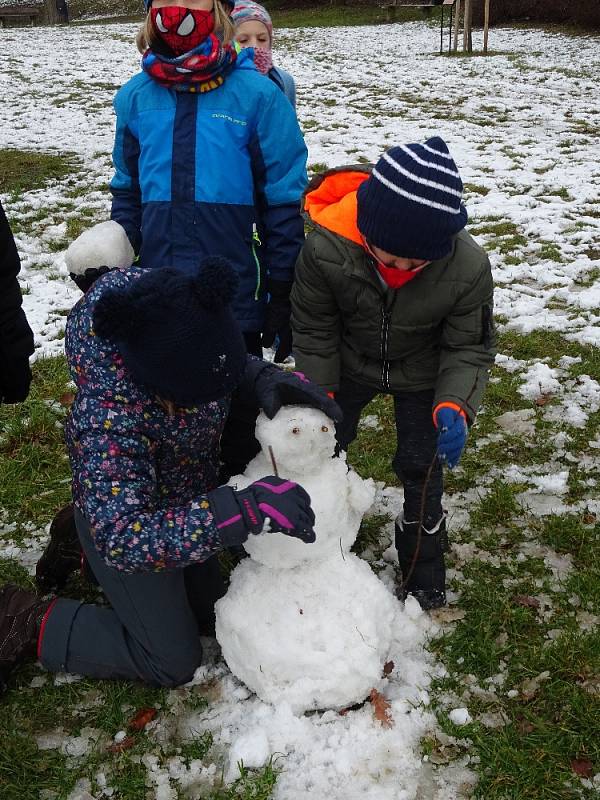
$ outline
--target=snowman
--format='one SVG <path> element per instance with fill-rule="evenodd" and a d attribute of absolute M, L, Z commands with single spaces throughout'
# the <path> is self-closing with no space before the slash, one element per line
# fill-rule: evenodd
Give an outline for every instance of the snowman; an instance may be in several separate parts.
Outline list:
<path fill-rule="evenodd" d="M 229 484 L 241 490 L 256 480 L 273 473 L 302 485 L 310 495 L 315 518 L 316 542 L 309 544 L 282 534 L 265 532 L 248 538 L 245 547 L 249 555 L 234 570 L 228 592 L 216 605 L 216 634 L 229 669 L 263 700 L 276 705 L 286 701 L 295 713 L 324 708 L 342 709 L 365 699 L 372 688 L 380 687 L 383 667 L 388 658 L 394 619 L 400 608 L 398 601 L 382 584 L 366 562 L 349 552 L 358 532 L 362 517 L 376 497 L 373 480 L 364 480 L 347 466 L 345 454 L 333 459 L 336 442 L 333 422 L 317 409 L 285 405 L 271 421 L 262 413 L 256 424 L 256 436 L 262 449 L 243 474 L 232 478 Z"/>

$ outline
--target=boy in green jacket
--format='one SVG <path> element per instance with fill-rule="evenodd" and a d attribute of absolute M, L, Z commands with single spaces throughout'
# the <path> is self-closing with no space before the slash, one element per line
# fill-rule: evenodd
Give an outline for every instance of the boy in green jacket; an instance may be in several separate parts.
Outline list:
<path fill-rule="evenodd" d="M 444 460 L 451 469 L 457 464 L 465 444 L 469 425 L 474 421 L 494 358 L 493 285 L 489 261 L 484 251 L 466 231 L 467 213 L 462 201 L 463 183 L 444 140 L 435 136 L 424 143 L 403 145 L 386 151 L 372 170 L 360 166 L 333 170 L 313 179 L 305 197 L 305 209 L 316 227 L 306 241 L 297 263 L 292 296 L 292 328 L 297 369 L 334 395 L 345 417 L 337 427 L 338 445 L 345 450 L 355 437 L 362 409 L 378 394 L 393 395 L 398 446 L 392 465 L 404 487 L 404 510 L 396 522 L 396 543 L 402 576 L 401 597 L 412 593 L 424 608 L 436 608 L 446 603 L 444 553 L 449 548 L 442 505 Z"/>

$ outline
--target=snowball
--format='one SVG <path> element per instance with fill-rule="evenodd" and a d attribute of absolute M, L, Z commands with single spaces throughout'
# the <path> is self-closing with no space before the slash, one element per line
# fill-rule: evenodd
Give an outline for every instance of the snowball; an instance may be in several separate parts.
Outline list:
<path fill-rule="evenodd" d="M 472 720 L 467 708 L 455 708 L 450 711 L 449 716 L 450 720 L 456 725 L 462 726 L 471 722 Z"/>
<path fill-rule="evenodd" d="M 228 593 L 216 605 L 216 635 L 230 670 L 264 701 L 275 704 L 287 702 L 297 714 L 310 709 L 342 708 L 364 700 L 372 688 L 380 685 L 383 665 L 388 659 L 395 616 L 400 612 L 400 604 L 375 576 L 368 564 L 352 554 L 339 554 L 320 564 L 314 562 L 292 569 L 270 569 L 250 559 L 243 561 L 234 571 Z"/>
<path fill-rule="evenodd" d="M 239 770 L 238 765 L 241 761 L 245 768 L 259 769 L 269 760 L 271 753 L 268 739 L 264 730 L 259 729 L 255 729 L 241 735 L 233 741 L 229 749 L 228 757 L 229 763 L 229 771 L 228 780 L 233 780 L 239 776 Z"/>
<path fill-rule="evenodd" d="M 65 254 L 65 261 L 68 271 L 75 274 L 84 274 L 87 269 L 105 266 L 111 268 L 131 266 L 135 258 L 135 254 L 123 227 L 115 221 L 111 220 L 100 223 L 85 231 L 71 243 Z"/>

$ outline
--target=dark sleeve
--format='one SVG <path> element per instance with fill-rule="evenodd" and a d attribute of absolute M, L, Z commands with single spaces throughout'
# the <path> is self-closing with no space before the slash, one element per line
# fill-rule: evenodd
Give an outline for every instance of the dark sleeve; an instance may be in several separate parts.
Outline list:
<path fill-rule="evenodd" d="M 12 373 L 26 371 L 29 357 L 34 351 L 33 335 L 22 308 L 22 296 L 17 277 L 20 271 L 20 261 L 16 245 L 5 213 L 0 203 L 0 394 L 13 392 L 15 387 L 10 385 Z"/>
<path fill-rule="evenodd" d="M 490 263 L 486 259 L 477 278 L 457 301 L 452 311 L 444 320 L 441 342 L 440 365 L 435 395 L 434 406 L 441 402 L 452 402 L 462 407 L 471 423 L 475 419 L 489 376 L 489 372 L 494 363 L 496 348 L 496 338 L 493 320 L 493 284 Z"/>
<path fill-rule="evenodd" d="M 337 391 L 339 387 L 341 367 L 340 347 L 341 341 L 341 324 L 339 308 L 336 299 L 323 274 L 315 245 L 319 235 L 312 234 L 306 242 L 299 256 L 296 266 L 295 279 L 291 294 L 292 312 L 291 318 L 296 366 L 309 379 L 327 391 Z"/>

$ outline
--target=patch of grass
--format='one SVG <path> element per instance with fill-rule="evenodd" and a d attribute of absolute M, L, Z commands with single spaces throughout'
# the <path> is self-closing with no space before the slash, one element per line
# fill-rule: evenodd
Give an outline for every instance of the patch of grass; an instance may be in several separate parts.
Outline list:
<path fill-rule="evenodd" d="M 600 353 L 599 349 L 589 345 L 584 345 L 567 340 L 559 332 L 546 330 L 535 330 L 525 335 L 509 330 L 498 334 L 498 351 L 512 356 L 517 359 L 525 360 L 549 358 L 552 363 L 556 364 L 562 356 L 579 357 L 581 361 L 570 366 L 569 371 L 572 376 L 586 374 L 592 376 L 600 374 Z"/>
<path fill-rule="evenodd" d="M 541 246 L 538 252 L 538 256 L 540 259 L 553 261 L 557 263 L 561 263 L 563 259 L 560 249 L 552 242 L 544 241 L 540 241 Z"/>
<path fill-rule="evenodd" d="M 275 28 L 284 27 L 292 28 L 303 27 L 322 27 L 379 24 L 387 22 L 388 18 L 386 12 L 379 4 L 367 5 L 331 5 L 317 4 L 312 8 L 286 8 L 286 3 L 275 2 L 268 5 Z M 425 15 L 421 10 L 414 8 L 397 9 L 394 22 L 402 22 L 429 19 L 433 22 L 439 21 L 439 12 L 436 8 L 431 14 Z"/>
<path fill-rule="evenodd" d="M 490 189 L 484 186 L 478 185 L 479 184 L 466 183 L 464 186 L 464 191 L 485 196 L 490 193 Z"/>
<path fill-rule="evenodd" d="M 547 196 L 556 196 L 566 201 L 573 200 L 569 192 L 566 188 L 562 187 L 563 188 L 558 188 L 550 190 L 544 193 Z"/>
<path fill-rule="evenodd" d="M 521 517 L 522 510 L 515 496 L 519 488 L 514 484 L 508 484 L 497 478 L 487 493 L 480 501 L 478 505 L 473 508 L 470 513 L 471 524 L 473 528 L 486 531 L 499 525 L 506 525 L 515 517 Z"/>
<path fill-rule="evenodd" d="M 375 515 L 363 518 L 357 538 L 351 550 L 359 555 L 368 549 L 378 558 L 381 554 L 383 548 L 387 548 L 388 542 L 382 539 L 382 529 L 389 523 L 391 518 L 386 515 Z"/>
<path fill-rule="evenodd" d="M 348 456 L 348 461 L 361 476 L 383 481 L 387 484 L 398 485 L 398 480 L 391 466 L 391 462 L 394 456 L 396 448 L 396 433 L 392 397 L 385 395 L 379 395 L 364 409 L 363 416 L 374 414 L 379 418 L 380 425 L 378 429 L 370 428 L 359 428 L 357 438 L 349 447 Z"/>
<path fill-rule="evenodd" d="M 269 800 L 276 783 L 278 770 L 272 760 L 260 770 L 256 771 L 249 770 L 241 762 L 238 766 L 240 771 L 240 777 L 230 786 L 214 792 L 210 794 L 208 800 Z"/>
<path fill-rule="evenodd" d="M 41 188 L 51 181 L 64 179 L 68 175 L 77 169 L 74 153 L 49 153 L 26 150 L 8 149 L 0 149 L 0 184 L 2 191 L 16 196 L 28 191 Z"/>
<path fill-rule="evenodd" d="M 68 502 L 70 495 L 70 472 L 64 443 L 63 426 L 65 412 L 59 401 L 68 388 L 69 376 L 64 357 L 39 359 L 33 366 L 33 381 L 29 397 L 24 403 L 16 406 L 4 405 L 0 407 L 0 507 L 5 509 L 11 519 L 22 522 L 33 521 L 37 526 L 47 522 L 58 508 Z"/>

